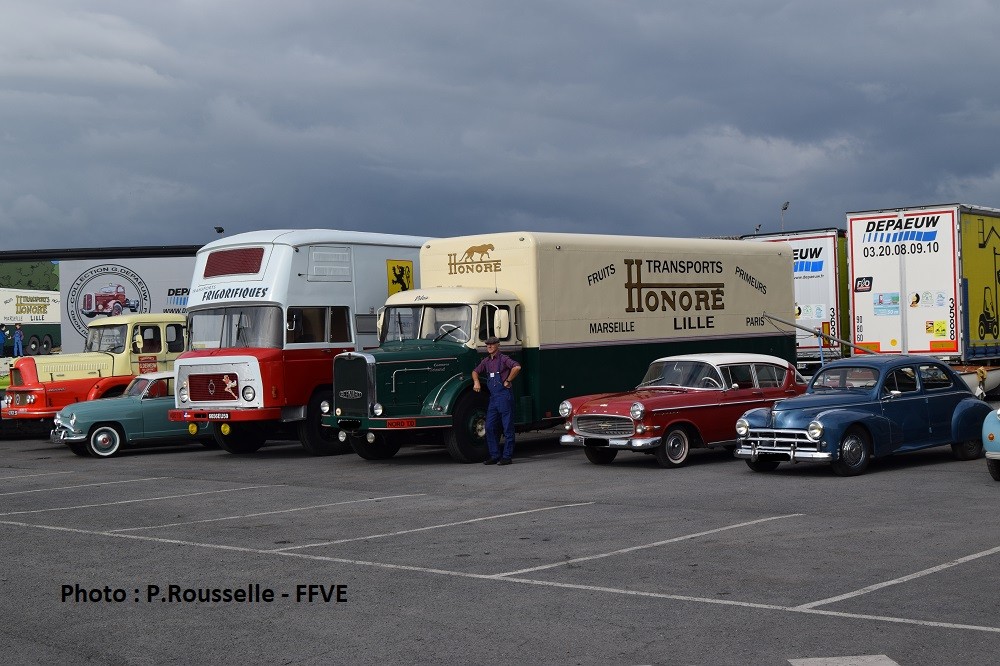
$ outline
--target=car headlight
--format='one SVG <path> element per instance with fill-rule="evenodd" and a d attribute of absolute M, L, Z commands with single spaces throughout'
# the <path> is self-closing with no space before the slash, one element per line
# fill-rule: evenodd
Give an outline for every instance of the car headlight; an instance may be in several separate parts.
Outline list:
<path fill-rule="evenodd" d="M 640 402 L 636 402 L 631 405 L 630 410 L 630 416 L 635 420 L 640 420 L 644 417 L 645 411 L 644 405 Z"/>
<path fill-rule="evenodd" d="M 377 417 L 381 416 L 383 412 L 383 406 L 377 402 L 373 405 L 372 410 L 373 414 Z"/>
<path fill-rule="evenodd" d="M 741 418 L 737 420 L 735 426 L 736 432 L 739 437 L 745 437 L 748 435 L 750 427 L 748 422 L 745 418 Z"/>
<path fill-rule="evenodd" d="M 177 396 L 178 400 L 182 403 L 188 402 L 189 397 L 187 384 L 186 383 L 180 387 L 180 388 L 177 392 Z"/>
<path fill-rule="evenodd" d="M 248 385 L 241 389 L 241 394 L 244 400 L 249 402 L 254 400 L 255 396 L 255 392 L 252 386 Z"/>
<path fill-rule="evenodd" d="M 572 404 L 568 401 L 562 401 L 558 407 L 558 412 L 560 416 L 564 418 L 568 418 L 572 413 Z"/>
<path fill-rule="evenodd" d="M 819 441 L 822 436 L 824 428 L 822 423 L 818 421 L 811 421 L 807 427 L 806 432 L 808 438 L 813 441 Z"/>
<path fill-rule="evenodd" d="M 1000 409 L 998 409 L 996 413 L 997 418 L 1000 419 Z"/>

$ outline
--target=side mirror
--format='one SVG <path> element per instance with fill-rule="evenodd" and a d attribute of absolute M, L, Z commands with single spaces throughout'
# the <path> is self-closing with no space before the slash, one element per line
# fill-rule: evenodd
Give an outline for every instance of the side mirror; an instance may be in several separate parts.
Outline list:
<path fill-rule="evenodd" d="M 502 340 L 508 339 L 510 335 L 510 330 L 509 311 L 502 309 L 497 309 L 494 315 L 494 335 Z"/>
<path fill-rule="evenodd" d="M 288 316 L 286 323 L 286 330 L 290 332 L 296 330 L 298 327 L 298 319 L 299 315 L 297 313 L 293 313 Z"/>

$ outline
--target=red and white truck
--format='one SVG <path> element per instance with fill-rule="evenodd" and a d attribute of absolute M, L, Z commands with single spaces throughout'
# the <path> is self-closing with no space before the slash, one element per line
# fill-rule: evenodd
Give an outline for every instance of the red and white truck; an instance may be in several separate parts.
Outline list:
<path fill-rule="evenodd" d="M 123 285 L 114 283 L 110 283 L 95 291 L 84 294 L 81 301 L 81 313 L 90 318 L 100 314 L 113 316 L 122 315 L 125 309 L 135 312 L 140 310 L 140 301 L 136 299 L 128 299 Z"/>
<path fill-rule="evenodd" d="M 332 358 L 339 353 L 378 346 L 377 311 L 391 294 L 414 288 L 422 237 L 335 230 L 266 230 L 239 234 L 210 243 L 198 251 L 188 302 L 189 348 L 176 362 L 176 408 L 170 412 L 170 420 L 210 424 L 219 446 L 232 453 L 256 452 L 268 439 L 297 437 L 307 451 L 317 456 L 350 451 L 349 445 L 340 442 L 334 429 L 321 427 L 321 403 L 332 399 Z"/>

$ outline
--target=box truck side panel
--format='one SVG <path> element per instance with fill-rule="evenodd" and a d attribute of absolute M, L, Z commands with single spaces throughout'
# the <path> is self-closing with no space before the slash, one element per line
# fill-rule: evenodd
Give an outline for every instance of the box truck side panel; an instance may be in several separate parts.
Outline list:
<path fill-rule="evenodd" d="M 962 209 L 960 217 L 961 239 L 961 275 L 965 296 L 964 321 L 967 338 L 966 355 L 969 359 L 995 358 L 1000 356 L 1000 320 L 998 316 L 998 299 L 1000 295 L 1000 224 L 1000 217 L 995 213 Z"/>

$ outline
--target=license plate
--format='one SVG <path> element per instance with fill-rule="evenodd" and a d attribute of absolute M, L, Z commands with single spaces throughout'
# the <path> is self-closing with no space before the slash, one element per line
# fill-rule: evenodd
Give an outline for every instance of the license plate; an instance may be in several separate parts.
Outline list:
<path fill-rule="evenodd" d="M 393 420 L 387 420 L 387 428 L 408 428 L 416 426 L 416 419 L 395 419 Z"/>
<path fill-rule="evenodd" d="M 207 420 L 228 420 L 230 417 L 230 413 L 207 413 Z"/>

